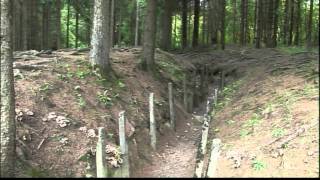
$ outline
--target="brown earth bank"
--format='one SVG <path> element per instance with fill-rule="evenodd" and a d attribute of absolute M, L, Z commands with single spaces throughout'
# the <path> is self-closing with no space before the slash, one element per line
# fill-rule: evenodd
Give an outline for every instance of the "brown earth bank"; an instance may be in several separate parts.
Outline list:
<path fill-rule="evenodd" d="M 131 176 L 136 177 L 192 177 L 195 163 L 195 155 L 201 132 L 201 124 L 195 116 L 204 110 L 205 97 L 198 101 L 199 106 L 190 114 L 183 109 L 183 74 L 206 67 L 210 73 L 208 87 L 216 85 L 220 77 L 219 73 L 223 70 L 226 76 L 226 87 L 214 114 L 210 132 L 210 138 L 221 138 L 223 145 L 217 173 L 217 177 L 231 177 L 272 176 L 276 177 L 293 176 L 316 176 L 319 172 L 319 143 L 318 74 L 318 54 L 306 53 L 290 54 L 274 49 L 257 50 L 249 48 L 230 47 L 225 52 L 211 49 L 168 53 L 157 49 L 156 53 L 157 71 L 153 76 L 139 69 L 140 48 L 113 49 L 111 56 L 113 69 L 116 75 L 115 79 L 104 79 L 92 70 L 88 62 L 88 53 L 71 50 L 60 50 L 48 55 L 34 56 L 33 53 L 16 52 L 15 71 L 16 106 L 17 116 L 17 151 L 19 158 L 19 177 L 74 177 L 95 176 L 95 151 L 98 127 L 105 127 L 108 147 L 113 150 L 108 155 L 108 167 L 113 170 L 121 164 L 118 147 L 118 113 L 124 110 L 127 121 L 126 132 L 128 138 Z M 150 147 L 148 98 L 151 91 L 155 93 L 155 117 L 157 124 L 158 149 L 155 153 Z M 167 82 L 173 82 L 177 124 L 177 132 L 172 131 L 168 126 L 169 120 Z M 284 149 L 281 143 L 301 129 L 306 129 L 284 145 Z M 281 148 L 276 147 L 280 144 Z"/>

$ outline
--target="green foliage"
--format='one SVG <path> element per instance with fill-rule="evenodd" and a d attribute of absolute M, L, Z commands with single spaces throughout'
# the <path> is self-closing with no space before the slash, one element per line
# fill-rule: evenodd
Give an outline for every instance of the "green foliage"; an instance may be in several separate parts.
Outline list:
<path fill-rule="evenodd" d="M 39 88 L 39 92 L 44 92 L 44 93 L 48 92 L 48 90 L 52 89 L 52 85 L 51 84 L 46 82 L 47 83 L 42 84 Z"/>
<path fill-rule="evenodd" d="M 257 125 L 261 122 L 262 119 L 260 115 L 255 113 L 254 113 L 252 117 L 245 123 L 244 127 L 253 127 Z"/>
<path fill-rule="evenodd" d="M 246 130 L 247 129 L 244 129 L 240 130 L 240 137 L 244 137 L 250 134 L 250 131 Z"/>
<path fill-rule="evenodd" d="M 266 168 L 266 164 L 262 161 L 258 160 L 253 160 L 252 165 L 253 169 L 257 171 L 259 171 Z"/>
<path fill-rule="evenodd" d="M 285 130 L 281 128 L 276 128 L 274 129 L 273 129 L 272 133 L 272 137 L 278 138 L 283 136 L 285 134 Z"/>
<path fill-rule="evenodd" d="M 225 121 L 226 123 L 226 124 L 230 125 L 235 123 L 235 121 L 234 121 L 230 119 L 230 120 Z"/>
<path fill-rule="evenodd" d="M 97 96 L 99 101 L 100 102 L 102 103 L 106 106 L 111 106 L 113 105 L 112 100 L 112 98 L 110 96 L 109 90 L 105 90 L 107 91 L 102 92 L 104 93 L 98 92 Z"/>

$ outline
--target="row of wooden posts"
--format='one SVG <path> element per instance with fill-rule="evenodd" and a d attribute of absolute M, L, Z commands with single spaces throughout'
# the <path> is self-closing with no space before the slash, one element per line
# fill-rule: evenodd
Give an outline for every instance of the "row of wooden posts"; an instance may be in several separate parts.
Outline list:
<path fill-rule="evenodd" d="M 130 171 L 128 151 L 128 143 L 126 142 L 125 125 L 126 123 L 125 112 L 123 111 L 119 113 L 119 138 L 121 154 L 123 161 L 122 165 L 119 170 L 118 176 L 123 177 L 130 177 Z M 98 178 L 107 177 L 108 175 L 107 169 L 104 163 L 106 155 L 105 154 L 105 135 L 104 128 L 100 127 L 98 130 L 98 140 L 96 150 L 96 164 L 97 176 Z M 150 137 L 150 144 L 153 150 L 156 150 L 157 143 L 156 130 L 156 123 L 154 115 L 154 93 L 150 93 L 149 98 L 149 109 L 150 129 L 149 133 Z M 188 76 L 186 75 L 183 82 L 184 98 L 183 97 L 185 109 L 189 111 L 193 109 L 194 99 L 193 101 L 196 84 L 195 78 L 192 78 L 192 88 L 188 88 L 187 81 Z M 173 86 L 171 82 L 169 82 L 168 85 L 169 102 L 170 124 L 171 127 L 175 132 L 176 128 L 175 114 L 174 107 L 174 101 Z M 204 126 L 206 130 L 202 134 L 202 138 L 203 140 L 207 139 L 208 134 L 208 130 L 211 118 L 208 114 L 211 108 L 207 107 L 207 113 L 204 118 Z M 217 103 L 218 89 L 215 89 L 213 99 L 215 104 Z M 202 73 L 205 71 L 202 71 L 201 76 L 205 77 L 205 83 L 209 82 L 208 81 L 208 73 Z M 222 89 L 223 87 L 224 79 L 224 75 L 225 74 L 221 73 L 221 80 L 220 85 Z M 202 152 L 200 153 L 205 154 L 205 147 L 206 143 L 201 145 Z M 200 87 L 202 90 L 205 86 L 203 82 L 200 82 Z M 197 177 L 199 177 L 198 174 L 199 169 L 197 169 Z M 202 165 L 200 164 L 199 166 L 203 166 L 203 162 Z"/>

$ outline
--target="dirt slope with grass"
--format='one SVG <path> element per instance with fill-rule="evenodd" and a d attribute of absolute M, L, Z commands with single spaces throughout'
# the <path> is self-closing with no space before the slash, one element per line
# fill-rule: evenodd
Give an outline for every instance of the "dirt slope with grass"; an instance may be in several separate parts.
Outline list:
<path fill-rule="evenodd" d="M 17 125 L 17 151 L 19 159 L 18 163 L 19 177 L 44 177 L 48 176 L 61 177 L 72 177 L 95 176 L 94 160 L 97 131 L 97 127 L 105 127 L 107 136 L 108 152 L 108 166 L 112 169 L 120 165 L 121 161 L 119 156 L 118 139 L 118 113 L 124 110 L 127 121 L 126 128 L 129 145 L 131 168 L 132 172 L 151 159 L 149 141 L 149 123 L 148 100 L 150 91 L 155 93 L 155 114 L 157 122 L 157 129 L 160 134 L 159 138 L 170 130 L 166 124 L 169 120 L 167 97 L 167 82 L 172 81 L 175 89 L 181 82 L 182 72 L 194 66 L 185 62 L 182 66 L 179 61 L 174 61 L 170 55 L 160 51 L 156 54 L 157 70 L 155 77 L 151 77 L 148 73 L 141 71 L 138 66 L 141 49 L 114 49 L 111 55 L 112 66 L 117 77 L 116 79 L 104 79 L 92 70 L 88 62 L 88 52 L 78 53 L 73 50 L 65 50 L 40 54 L 34 51 L 15 53 L 15 78 Z M 177 120 L 188 118 L 188 114 L 183 110 L 177 100 Z M 177 93 L 178 99 L 181 93 Z"/>
<path fill-rule="evenodd" d="M 319 58 L 318 54 L 310 53 L 298 53 L 288 54 L 278 50 L 270 49 L 261 50 L 247 49 L 240 51 L 248 66 L 238 66 L 240 71 L 247 70 L 236 79 L 229 83 L 224 89 L 223 96 L 217 108 L 217 113 L 213 115 L 213 122 L 211 125 L 211 138 L 221 138 L 223 145 L 217 171 L 217 177 L 319 177 L 319 105 Z"/>

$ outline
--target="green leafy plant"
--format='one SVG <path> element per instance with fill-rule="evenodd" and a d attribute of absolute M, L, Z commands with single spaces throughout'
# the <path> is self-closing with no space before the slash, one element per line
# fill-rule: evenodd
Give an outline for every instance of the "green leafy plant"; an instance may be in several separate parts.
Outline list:
<path fill-rule="evenodd" d="M 47 92 L 50 88 L 51 90 L 52 85 L 48 83 L 46 83 L 42 84 L 39 88 L 39 91 L 42 92 Z"/>
<path fill-rule="evenodd" d="M 226 122 L 226 124 L 230 125 L 235 123 L 236 122 L 232 120 L 228 120 L 224 122 Z"/>
<path fill-rule="evenodd" d="M 272 132 L 272 137 L 279 138 L 277 137 L 281 137 L 285 134 L 285 130 L 281 128 L 275 128 Z"/>
<path fill-rule="evenodd" d="M 108 96 L 108 90 L 107 90 L 105 91 L 103 92 L 105 93 L 98 92 L 97 96 L 99 101 L 100 102 L 104 104 L 106 106 L 111 106 L 113 105 L 112 100 L 112 98 Z"/>
<path fill-rule="evenodd" d="M 245 127 L 253 127 L 260 123 L 261 119 L 262 120 L 260 115 L 255 113 L 254 114 L 249 120 L 248 120 L 244 126 Z"/>
<path fill-rule="evenodd" d="M 244 137 L 250 134 L 250 132 L 248 130 L 244 129 L 243 128 L 240 132 L 240 137 Z"/>
<path fill-rule="evenodd" d="M 252 166 L 254 170 L 259 171 L 266 168 L 266 164 L 263 162 L 259 160 L 253 160 Z"/>

